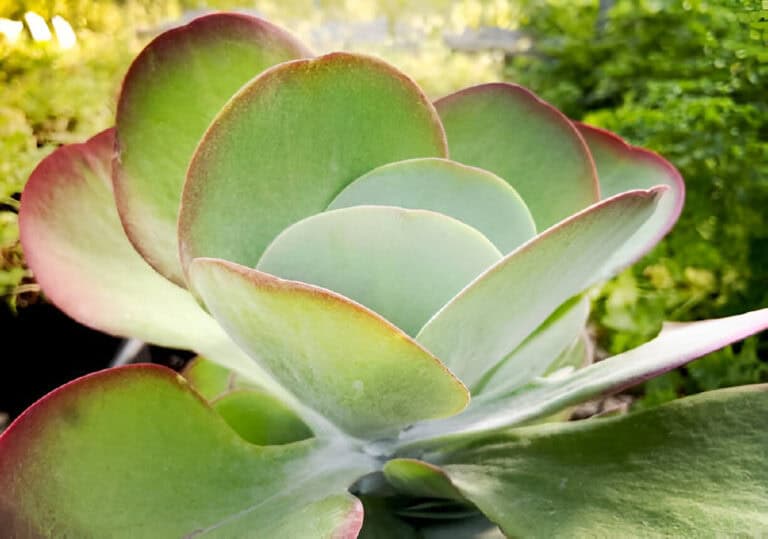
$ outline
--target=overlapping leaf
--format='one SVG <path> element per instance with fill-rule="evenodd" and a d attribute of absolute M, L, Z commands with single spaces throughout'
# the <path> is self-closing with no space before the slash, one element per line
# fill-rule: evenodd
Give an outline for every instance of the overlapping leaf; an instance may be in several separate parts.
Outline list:
<path fill-rule="evenodd" d="M 215 317 L 235 340 L 289 389 L 301 397 L 303 402 L 317 410 L 347 432 L 359 437 L 375 437 L 389 434 L 418 420 L 455 414 L 467 406 L 468 394 L 464 386 L 433 356 L 404 333 L 371 311 L 339 295 L 322 288 L 282 279 L 232 263 L 214 259 L 195 259 L 190 268 L 190 282 Z"/>
<path fill-rule="evenodd" d="M 492 241 L 501 252 L 506 254 L 535 235 L 535 226 L 530 212 L 519 194 L 505 181 L 492 173 L 445 159 L 433 158 L 423 158 L 388 164 L 367 173 L 350 184 L 330 203 L 328 210 L 360 205 L 380 205 L 431 210 L 453 217 L 477 229 Z"/>
<path fill-rule="evenodd" d="M 322 213 L 305 219 L 284 230 L 268 247 L 257 266 L 258 270 L 283 278 L 315 285 L 332 290 L 364 305 L 385 318 L 410 335 L 414 335 L 435 312 L 477 276 L 500 259 L 501 254 L 488 239 L 475 229 L 457 220 L 432 211 L 406 209 L 388 206 L 356 206 Z"/>
<path fill-rule="evenodd" d="M 183 197 L 179 228 L 182 258 L 187 265 L 194 257 L 217 257 L 253 267 L 269 243 L 286 227 L 306 217 L 322 211 L 345 186 L 369 170 L 390 162 L 419 157 L 445 157 L 447 152 L 444 133 L 436 112 L 416 84 L 387 64 L 369 57 L 344 53 L 334 53 L 314 59 L 284 63 L 270 70 L 247 85 L 225 106 L 203 138 L 191 162 Z"/>
<path fill-rule="evenodd" d="M 519 192 L 532 212 L 537 228 L 543 230 L 599 200 L 599 189 L 593 162 L 584 141 L 569 120 L 552 106 L 542 101 L 531 92 L 517 85 L 502 83 L 495 83 L 471 87 L 438 100 L 435 104 L 446 130 L 451 158 L 467 165 L 477 166 L 497 174 L 508 182 Z"/>
<path fill-rule="evenodd" d="M 160 367 L 141 365 L 103 371 L 68 384 L 39 401 L 0 436 L 0 517 L 5 535 L 12 537 L 195 537 L 244 537 L 256 530 L 267 536 L 309 538 L 320 536 L 354 538 L 362 522 L 361 506 L 345 489 L 372 466 L 365 456 L 313 440 L 281 446 L 259 447 L 241 440 L 174 372 Z M 182 495 L 184 503 L 172 503 Z"/>
<path fill-rule="evenodd" d="M 446 445 L 428 456 L 439 464 L 442 472 L 434 474 L 474 503 L 508 535 L 517 537 L 588 536 L 728 536 L 749 535 L 768 528 L 768 451 L 768 430 L 764 429 L 768 411 L 768 385 L 708 392 L 638 413 L 611 418 L 545 425 L 477 436 Z M 399 470 L 411 461 L 391 461 L 386 467 Z"/>
<path fill-rule="evenodd" d="M 201 17 L 184 26 L 162 34 L 150 43 L 134 61 L 126 76 L 118 104 L 116 121 L 119 156 L 115 172 L 115 187 L 121 218 L 134 245 L 157 270 L 177 283 L 184 284 L 177 248 L 177 222 L 181 191 L 189 161 L 196 146 L 210 122 L 228 100 L 242 85 L 267 68 L 282 62 L 308 56 L 308 51 L 288 33 L 266 21 L 250 16 L 231 13 L 220 13 Z"/>

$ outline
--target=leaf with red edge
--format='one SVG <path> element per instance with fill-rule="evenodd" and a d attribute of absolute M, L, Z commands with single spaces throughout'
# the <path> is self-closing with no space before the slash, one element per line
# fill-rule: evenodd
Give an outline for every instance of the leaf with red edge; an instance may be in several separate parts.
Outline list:
<path fill-rule="evenodd" d="M 115 188 L 120 214 L 130 239 L 154 268 L 178 284 L 184 283 L 177 250 L 177 223 L 181 192 L 190 158 L 204 132 L 216 114 L 241 86 L 264 70 L 276 64 L 311 55 L 300 43 L 279 27 L 256 17 L 233 13 L 217 13 L 198 18 L 186 25 L 166 32 L 154 39 L 135 59 L 125 78 L 117 107 L 117 143 L 119 157 L 115 171 Z"/>
<path fill-rule="evenodd" d="M 355 537 L 362 523 L 361 504 L 346 492 L 348 486 L 371 469 L 372 463 L 362 454 L 315 439 L 282 446 L 259 447 L 243 441 L 174 372 L 158 366 L 138 365 L 98 372 L 70 383 L 39 400 L 0 436 L 0 519 L 5 537 L 101 537 L 247 537 L 256 529 L 266 537 Z"/>
<path fill-rule="evenodd" d="M 132 337 L 158 345 L 196 350 L 241 373 L 265 387 L 274 389 L 275 385 L 258 366 L 238 349 L 220 327 L 197 303 L 188 292 L 159 275 L 135 250 L 126 237 L 114 206 L 110 173 L 114 142 L 114 129 L 107 129 L 84 143 L 63 146 L 42 161 L 33 172 L 22 195 L 20 215 L 20 236 L 28 265 L 48 298 L 68 315 L 87 326 L 116 335 Z"/>
<path fill-rule="evenodd" d="M 580 123 L 575 124 L 586 141 L 596 163 L 602 196 L 609 197 L 622 192 L 635 189 L 646 189 L 658 185 L 666 185 L 669 189 L 664 193 L 652 218 L 639 230 L 626 247 L 622 248 L 627 264 L 637 260 L 661 240 L 671 229 L 681 213 L 685 196 L 685 186 L 681 176 L 674 166 L 660 156 L 648 150 L 631 145 L 616 135 L 605 130 Z"/>
<path fill-rule="evenodd" d="M 299 282 L 284 280 L 262 272 L 222 260 L 201 258 L 194 261 L 190 268 L 190 285 L 203 299 L 211 312 L 238 344 L 305 403 L 354 436 L 374 438 L 389 435 L 418 420 L 452 415 L 462 410 L 468 403 L 469 395 L 464 386 L 442 363 L 400 330 L 367 308 L 329 290 Z"/>
<path fill-rule="evenodd" d="M 438 100 L 435 104 L 446 131 L 451 158 L 465 164 L 479 167 L 497 174 L 518 191 L 532 213 L 538 230 L 543 230 L 599 200 L 599 188 L 592 158 L 581 136 L 567 117 L 526 89 L 514 84 L 492 83 L 467 88 Z"/>
<path fill-rule="evenodd" d="M 286 227 L 304 218 L 322 211 L 344 187 L 369 170 L 390 162 L 419 157 L 444 157 L 447 152 L 444 133 L 435 109 L 414 82 L 388 64 L 370 57 L 345 53 L 334 53 L 311 60 L 301 60 L 276 66 L 247 84 L 221 111 L 200 143 L 191 162 L 183 194 L 179 225 L 179 237 L 182 259 L 186 266 L 195 257 L 216 257 L 253 267 L 269 243 Z"/>

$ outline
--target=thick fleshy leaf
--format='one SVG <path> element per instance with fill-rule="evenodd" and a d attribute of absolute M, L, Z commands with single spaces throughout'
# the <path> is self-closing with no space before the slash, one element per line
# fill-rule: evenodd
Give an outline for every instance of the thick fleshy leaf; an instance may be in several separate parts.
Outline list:
<path fill-rule="evenodd" d="M 27 262 L 48 298 L 67 314 L 85 325 L 112 334 L 132 337 L 158 345 L 197 350 L 229 368 L 234 369 L 263 386 L 273 389 L 275 385 L 256 364 L 240 351 L 218 325 L 196 302 L 188 292 L 159 275 L 135 250 L 126 237 L 115 209 L 110 178 L 110 165 L 113 154 L 114 134 L 112 128 L 97 135 L 85 143 L 61 147 L 41 162 L 32 174 L 23 193 L 20 214 L 20 234 Z"/>
<path fill-rule="evenodd" d="M 590 309 L 590 303 L 587 297 L 578 296 L 563 304 L 511 353 L 505 358 L 472 391 L 473 395 L 503 391 L 508 391 L 521 386 L 554 369 L 561 368 L 557 358 L 584 332 Z"/>
<path fill-rule="evenodd" d="M 586 145 L 574 126 L 561 112 L 520 86 L 504 83 L 493 83 L 468 88 L 438 100 L 435 104 L 445 128 L 452 159 L 494 172 L 511 184 L 520 194 L 531 211 L 538 229 L 542 230 L 599 200 L 599 190 L 594 165 Z"/>
<path fill-rule="evenodd" d="M 360 503 L 345 492 L 348 486 L 373 466 L 366 456 L 313 440 L 283 446 L 259 447 L 243 441 L 172 371 L 158 366 L 138 365 L 104 371 L 79 379 L 49 394 L 27 411 L 0 436 L 0 517 L 5 535 L 12 537 L 196 537 L 246 537 L 255 529 L 269 537 L 355 537 L 362 517 Z M 184 503 L 169 503 L 183 493 Z"/>
<path fill-rule="evenodd" d="M 503 259 L 467 287 L 439 311 L 419 332 L 416 339 L 439 358 L 471 388 L 495 365 L 518 346 L 562 303 L 608 275 L 617 264 L 613 254 L 654 212 L 661 188 L 651 190 L 627 192 L 592 206 L 544 232 Z"/>
<path fill-rule="evenodd" d="M 697 395 L 642 412 L 612 418 L 532 427 L 477 437 L 445 447 L 442 453 L 432 455 L 457 489 L 511 537 L 587 536 L 594 537 L 663 536 L 686 537 L 751 535 L 768 527 L 768 431 L 765 427 L 768 414 L 768 385 L 728 389 Z"/>
<path fill-rule="evenodd" d="M 233 372 L 216 363 L 206 359 L 199 355 L 189 362 L 182 371 L 181 374 L 197 392 L 207 400 L 211 401 L 224 394 L 240 387 L 239 381 L 237 375 Z"/>
<path fill-rule="evenodd" d="M 666 326 L 657 338 L 641 346 L 619 355 L 601 361 L 567 376 L 541 380 L 500 397 L 472 407 L 462 414 L 448 419 L 417 425 L 402 436 L 401 444 L 406 445 L 431 438 L 502 429 L 550 416 L 568 407 L 598 397 L 610 395 L 681 366 L 690 361 L 768 328 L 768 308 L 731 317 Z"/>
<path fill-rule="evenodd" d="M 115 189 L 121 217 L 131 241 L 156 269 L 177 283 L 184 283 L 178 258 L 177 223 L 181 191 L 191 156 L 206 129 L 216 114 L 240 87 L 265 69 L 282 62 L 308 56 L 308 51 L 288 33 L 266 21 L 242 14 L 219 13 L 201 17 L 184 26 L 165 32 L 152 41 L 133 62 L 125 78 L 117 109 L 117 143 L 119 155 L 115 170 Z"/>
<path fill-rule="evenodd" d="M 210 404 L 242 438 L 251 443 L 258 445 L 280 445 L 303 440 L 312 437 L 313 433 L 295 413 L 278 399 L 262 391 L 253 389 L 237 389 L 224 394 Z"/>
<path fill-rule="evenodd" d="M 225 107 L 212 124 L 196 151 L 190 166 L 183 196 L 179 228 L 182 262 L 187 263 L 196 257 L 217 257 L 254 267 L 266 247 L 277 234 L 296 221 L 322 211 L 344 187 L 369 170 L 390 162 L 419 157 L 445 157 L 447 152 L 444 133 L 436 112 L 415 83 L 389 65 L 370 57 L 343 53 L 333 53 L 316 59 L 291 62 L 275 67 L 245 86 Z"/>
<path fill-rule="evenodd" d="M 507 253 L 534 236 L 536 232 L 532 216 L 521 197 L 506 181 L 487 171 L 445 159 L 435 158 L 422 158 L 387 164 L 369 172 L 348 185 L 333 201 L 327 209 L 336 209 L 359 205 L 382 205 L 435 211 L 457 219 L 479 230 L 503 253 Z"/>
<path fill-rule="evenodd" d="M 667 161 L 658 155 L 648 150 L 632 146 L 613 133 L 581 123 L 575 123 L 587 143 L 595 161 L 603 197 L 608 197 L 631 189 L 645 189 L 658 185 L 665 185 L 670 187 L 663 195 L 654 215 L 637 233 L 624 249 L 627 260 L 632 262 L 638 259 L 649 250 L 667 234 L 677 220 L 681 212 L 685 196 L 685 185 L 679 172 Z"/>
<path fill-rule="evenodd" d="M 398 491 L 416 498 L 438 498 L 465 501 L 464 497 L 453 485 L 450 480 L 440 468 L 429 463 L 414 459 L 400 458 L 390 460 L 384 465 L 383 472 L 388 482 Z"/>
<path fill-rule="evenodd" d="M 267 248 L 257 266 L 258 270 L 286 279 L 308 283 L 332 290 L 368 307 L 410 335 L 415 335 L 431 316 L 477 276 L 500 259 L 502 255 L 489 240 L 475 229 L 455 219 L 436 212 L 387 206 L 356 206 L 322 213 L 305 219 L 284 230 Z"/>
<path fill-rule="evenodd" d="M 467 406 L 468 394 L 464 386 L 435 358 L 405 334 L 371 311 L 335 293 L 303 283 L 285 280 L 229 262 L 213 259 L 196 259 L 190 267 L 190 282 L 216 318 L 236 341 L 289 389 L 344 430 L 356 436 L 367 437 L 389 434 L 418 420 L 455 414 Z"/>

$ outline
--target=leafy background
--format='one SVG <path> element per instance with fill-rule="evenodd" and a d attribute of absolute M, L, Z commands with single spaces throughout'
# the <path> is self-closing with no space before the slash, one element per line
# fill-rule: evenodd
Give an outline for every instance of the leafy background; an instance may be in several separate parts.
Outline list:
<path fill-rule="evenodd" d="M 157 32 L 208 9 L 247 9 L 286 26 L 319 51 L 343 48 L 380 55 L 410 73 L 434 98 L 466 85 L 502 78 L 528 86 L 574 118 L 618 132 L 634 144 L 650 147 L 674 162 L 687 181 L 688 195 L 682 218 L 670 236 L 642 261 L 594 293 L 592 328 L 601 350 L 614 355 L 655 336 L 664 320 L 684 321 L 728 315 L 768 305 L 768 101 L 768 11 L 760 0 L 545 0 L 354 0 L 229 1 L 131 0 L 105 2 L 0 0 L 0 17 L 18 20 L 30 9 L 50 20 L 53 15 L 65 16 L 78 34 L 78 47 L 62 52 L 55 42 L 35 43 L 26 34 L 14 44 L 0 36 L 0 292 L 5 300 L 2 308 L 20 312 L 40 299 L 32 276 L 25 268 L 16 226 L 19 192 L 36 163 L 60 144 L 80 141 L 111 123 L 118 84 L 133 56 Z M 768 380 L 768 337 L 759 335 L 650 382 L 637 393 L 636 407 L 648 407 L 684 395 L 711 389 Z"/>

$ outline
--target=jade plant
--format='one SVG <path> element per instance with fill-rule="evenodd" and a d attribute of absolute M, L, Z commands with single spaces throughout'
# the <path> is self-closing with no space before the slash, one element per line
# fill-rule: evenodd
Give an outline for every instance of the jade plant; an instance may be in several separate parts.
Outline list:
<path fill-rule="evenodd" d="M 768 386 L 751 386 L 706 393 L 640 412 L 568 422 L 574 405 L 619 391 L 768 327 L 768 310 L 694 323 L 669 325 L 651 343 L 593 364 L 586 328 L 590 288 L 638 259 L 663 237 L 679 216 L 685 194 L 681 176 L 664 159 L 599 129 L 575 123 L 519 85 L 500 83 L 472 87 L 431 103 L 411 79 L 377 58 L 341 52 L 316 57 L 286 32 L 258 18 L 216 13 L 160 35 L 135 59 L 123 82 L 114 127 L 81 144 L 66 145 L 38 164 L 22 196 L 20 222 L 25 257 L 48 298 L 74 318 L 99 330 L 200 353 L 182 374 L 144 363 L 93 373 L 55 390 L 28 409 L 0 436 L 0 525 L 6 538 L 75 537 L 462 538 L 580 536 L 727 536 L 766 533 L 768 523 Z"/>

